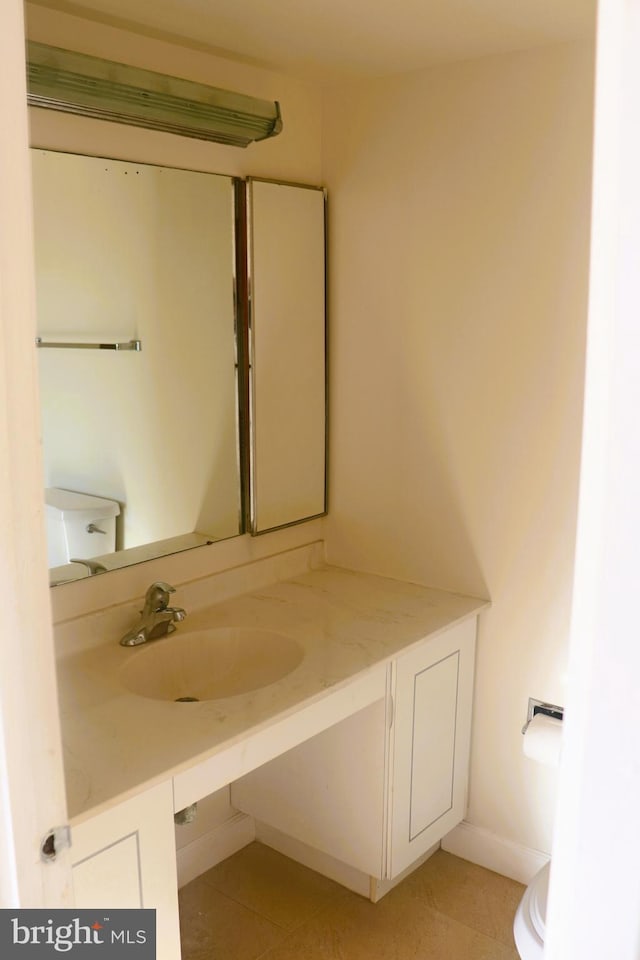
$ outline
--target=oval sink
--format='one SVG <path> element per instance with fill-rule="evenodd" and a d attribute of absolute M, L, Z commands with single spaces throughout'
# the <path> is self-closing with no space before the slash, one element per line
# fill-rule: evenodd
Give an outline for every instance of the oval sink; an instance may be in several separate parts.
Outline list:
<path fill-rule="evenodd" d="M 134 654 L 122 667 L 121 674 L 124 686 L 133 693 L 146 698 L 171 701 L 182 700 L 213 700 L 250 692 L 275 682 L 294 670 L 303 659 L 304 650 L 294 639 L 273 632 L 248 628 L 218 628 L 191 632 L 177 632 L 170 637 L 152 642 Z"/>

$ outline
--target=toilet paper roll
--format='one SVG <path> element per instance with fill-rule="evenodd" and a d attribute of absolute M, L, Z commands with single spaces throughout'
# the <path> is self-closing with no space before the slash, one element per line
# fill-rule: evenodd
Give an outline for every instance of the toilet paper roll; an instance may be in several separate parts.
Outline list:
<path fill-rule="evenodd" d="M 529 723 L 523 737 L 523 751 L 524 755 L 540 763 L 552 766 L 559 766 L 562 735 L 562 721 L 539 713 Z"/>

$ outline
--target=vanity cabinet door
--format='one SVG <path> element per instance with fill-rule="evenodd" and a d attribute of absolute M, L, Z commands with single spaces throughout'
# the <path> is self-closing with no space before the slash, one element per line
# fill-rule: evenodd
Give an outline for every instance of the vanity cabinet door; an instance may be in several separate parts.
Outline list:
<path fill-rule="evenodd" d="M 466 808 L 476 626 L 474 617 L 450 629 L 397 659 L 393 686 L 394 714 L 391 735 L 390 825 L 389 876 L 396 877 L 463 819 Z"/>
<path fill-rule="evenodd" d="M 103 910 L 123 908 L 156 908 L 157 960 L 180 960 L 180 947 L 175 838 L 173 815 L 173 790 L 169 780 L 72 827 L 72 875 L 76 907 Z"/>

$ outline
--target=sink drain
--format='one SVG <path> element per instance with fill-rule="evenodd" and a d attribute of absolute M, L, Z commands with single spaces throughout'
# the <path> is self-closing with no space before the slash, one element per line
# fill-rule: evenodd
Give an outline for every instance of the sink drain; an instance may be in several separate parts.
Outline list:
<path fill-rule="evenodd" d="M 199 698 L 189 696 L 186 696 L 177 698 L 174 702 L 199 702 Z"/>

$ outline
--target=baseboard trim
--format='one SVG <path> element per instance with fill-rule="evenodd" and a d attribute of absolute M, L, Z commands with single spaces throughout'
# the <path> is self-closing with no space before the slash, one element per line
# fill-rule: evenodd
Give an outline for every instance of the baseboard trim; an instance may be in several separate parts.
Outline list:
<path fill-rule="evenodd" d="M 439 849 L 440 843 L 436 844 L 398 876 L 390 880 L 372 877 L 365 873 L 260 821 L 255 822 L 256 835 L 255 839 L 277 851 L 373 902 L 377 902 Z"/>
<path fill-rule="evenodd" d="M 349 889 L 354 892 L 369 899 L 370 895 L 370 877 L 363 872 L 290 836 L 271 826 L 260 821 L 255 821 L 255 839 L 273 849 Z"/>
<path fill-rule="evenodd" d="M 444 850 L 469 861 L 522 883 L 528 884 L 534 876 L 550 859 L 547 854 L 503 838 L 473 824 L 463 821 L 442 839 L 441 845 Z"/>
<path fill-rule="evenodd" d="M 256 835 L 254 818 L 239 812 L 218 826 L 177 850 L 177 864 L 178 886 L 180 888 L 228 857 L 235 853 L 253 841 Z"/>
<path fill-rule="evenodd" d="M 178 887 L 183 886 L 253 841 L 257 840 L 333 880 L 365 898 L 377 901 L 432 854 L 437 849 L 437 845 L 393 881 L 377 880 L 358 870 L 239 811 L 219 826 L 177 850 Z M 533 877 L 549 860 L 549 855 L 508 840 L 464 821 L 442 839 L 441 848 L 448 852 L 522 883 L 528 884 Z"/>

